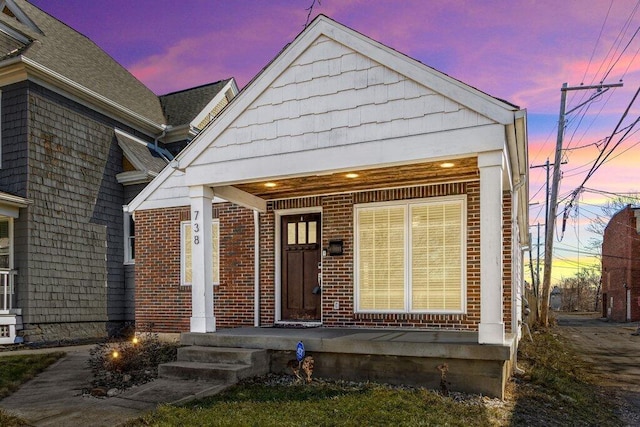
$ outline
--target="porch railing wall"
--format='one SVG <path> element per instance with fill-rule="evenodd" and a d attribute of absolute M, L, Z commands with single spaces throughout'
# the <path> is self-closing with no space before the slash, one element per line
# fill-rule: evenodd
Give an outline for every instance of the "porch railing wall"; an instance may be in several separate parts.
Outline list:
<path fill-rule="evenodd" d="M 14 302 L 15 292 L 14 285 L 15 281 L 14 279 L 17 272 L 15 270 L 0 268 L 0 310 L 4 311 L 8 311 L 14 308 Z"/>

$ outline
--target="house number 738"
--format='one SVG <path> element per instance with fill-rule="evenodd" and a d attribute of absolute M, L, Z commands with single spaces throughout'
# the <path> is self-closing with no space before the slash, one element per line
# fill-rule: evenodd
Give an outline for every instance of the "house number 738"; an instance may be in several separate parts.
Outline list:
<path fill-rule="evenodd" d="M 193 235 L 193 241 L 196 246 L 200 243 L 200 238 L 199 234 L 200 228 L 198 221 L 197 223 L 199 211 L 195 210 L 197 211 L 194 211 L 194 219 L 192 227 Z"/>

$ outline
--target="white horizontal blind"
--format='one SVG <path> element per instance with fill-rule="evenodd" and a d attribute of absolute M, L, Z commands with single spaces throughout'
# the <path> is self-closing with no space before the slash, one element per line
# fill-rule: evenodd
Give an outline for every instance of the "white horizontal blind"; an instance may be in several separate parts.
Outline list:
<path fill-rule="evenodd" d="M 462 201 L 452 201 L 451 202 L 416 205 L 411 207 L 411 251 L 412 255 L 411 278 L 411 298 L 412 310 L 445 311 L 462 311 L 462 246 L 463 242 L 462 229 Z"/>
<path fill-rule="evenodd" d="M 405 309 L 404 279 L 405 273 L 405 214 L 406 210 L 404 206 L 390 206 L 384 207 L 358 210 L 358 248 L 359 306 L 360 310 L 381 311 L 401 311 Z"/>

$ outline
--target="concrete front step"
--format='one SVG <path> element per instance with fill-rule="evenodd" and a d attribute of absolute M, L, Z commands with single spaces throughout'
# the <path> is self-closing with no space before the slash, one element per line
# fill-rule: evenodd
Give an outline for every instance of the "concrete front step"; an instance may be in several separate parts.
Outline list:
<path fill-rule="evenodd" d="M 221 381 L 227 384 L 236 384 L 240 379 L 267 374 L 269 367 L 269 359 L 267 350 L 235 348 L 217 348 L 194 346 L 179 348 L 178 361 L 159 365 L 158 370 L 158 378 L 175 379 L 185 379 L 205 381 Z"/>
<path fill-rule="evenodd" d="M 235 348 L 194 346 L 179 347 L 177 358 L 178 361 L 185 361 L 211 363 L 225 363 L 234 364 L 259 365 L 267 362 L 267 350 L 259 349 Z"/>

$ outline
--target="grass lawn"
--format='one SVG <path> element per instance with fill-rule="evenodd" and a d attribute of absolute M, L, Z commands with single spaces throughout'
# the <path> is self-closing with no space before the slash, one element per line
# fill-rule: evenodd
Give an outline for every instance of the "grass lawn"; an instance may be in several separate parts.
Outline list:
<path fill-rule="evenodd" d="M 9 395 L 19 388 L 20 385 L 29 380 L 62 357 L 66 353 L 60 352 L 53 352 L 55 353 L 4 356 L 0 357 L 0 399 Z M 0 410 L 0 426 L 14 426 L 25 425 L 25 423 L 17 418 L 11 416 Z"/>
<path fill-rule="evenodd" d="M 490 410 L 476 403 L 459 402 L 422 389 L 396 389 L 380 385 L 331 382 L 316 382 L 310 385 L 289 385 L 273 386 L 255 383 L 239 385 L 222 394 L 182 407 L 163 406 L 158 411 L 128 425 L 133 426 L 149 425 L 168 426 L 180 425 L 199 426 L 329 426 L 335 425 L 352 426 L 409 426 L 416 425 L 485 426 L 492 425 Z"/>
<path fill-rule="evenodd" d="M 291 385 L 268 380 L 255 380 L 236 386 L 221 394 L 180 407 L 163 406 L 153 413 L 129 423 L 128 426 L 339 426 L 382 426 L 391 425 L 414 426 L 598 426 L 618 426 L 623 424 L 616 415 L 611 397 L 603 394 L 597 384 L 598 380 L 587 363 L 581 361 L 573 350 L 552 332 L 535 333 L 533 344 L 526 338 L 522 340 L 519 353 L 519 366 L 525 368 L 526 373 L 513 379 L 508 385 L 508 398 L 504 401 L 452 393 L 452 397 L 445 397 L 435 392 L 421 389 L 395 388 L 367 383 L 362 384 L 313 380 L 312 384 Z"/>

